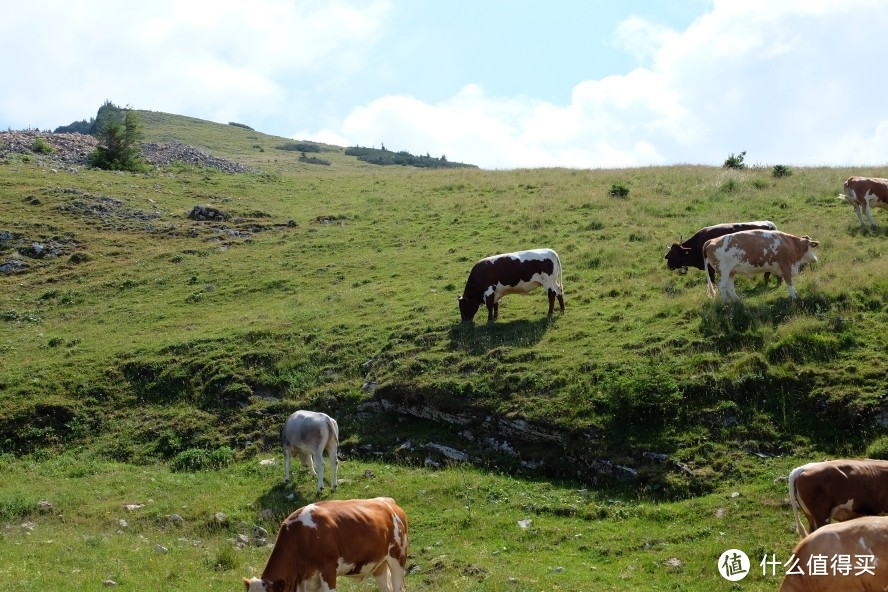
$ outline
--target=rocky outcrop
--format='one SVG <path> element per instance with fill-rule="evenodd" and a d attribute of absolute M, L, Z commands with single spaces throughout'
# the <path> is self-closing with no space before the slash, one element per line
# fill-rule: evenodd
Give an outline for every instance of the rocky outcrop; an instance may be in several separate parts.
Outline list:
<path fill-rule="evenodd" d="M 0 158 L 5 158 L 12 154 L 26 154 L 36 159 L 38 163 L 66 167 L 89 166 L 89 154 L 98 146 L 98 140 L 93 136 L 76 133 L 64 133 L 58 134 L 30 130 L 0 132 Z M 245 166 L 213 156 L 204 150 L 178 142 L 163 143 L 147 142 L 142 144 L 141 155 L 150 164 L 160 167 L 164 167 L 176 162 L 233 173 L 243 173 L 252 170 Z"/>

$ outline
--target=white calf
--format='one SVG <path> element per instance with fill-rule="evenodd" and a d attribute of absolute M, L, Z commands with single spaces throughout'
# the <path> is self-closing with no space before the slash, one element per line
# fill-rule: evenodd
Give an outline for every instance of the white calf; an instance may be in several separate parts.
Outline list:
<path fill-rule="evenodd" d="M 337 422 L 326 414 L 318 412 L 299 410 L 290 415 L 283 428 L 281 438 L 285 462 L 284 481 L 289 483 L 291 468 L 291 456 L 295 454 L 300 460 L 302 465 L 311 468 L 312 473 L 318 477 L 317 491 L 320 496 L 324 485 L 324 472 L 323 451 L 326 450 L 330 461 L 332 473 L 331 489 L 335 490 L 338 484 L 338 459 L 339 431 Z"/>

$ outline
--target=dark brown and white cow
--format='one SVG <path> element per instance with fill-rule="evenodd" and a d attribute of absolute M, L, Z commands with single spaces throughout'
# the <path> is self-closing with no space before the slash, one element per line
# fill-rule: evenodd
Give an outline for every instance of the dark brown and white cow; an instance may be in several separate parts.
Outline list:
<path fill-rule="evenodd" d="M 260 578 L 243 579 L 247 592 L 335 592 L 338 575 L 361 580 L 372 574 L 382 592 L 401 592 L 405 590 L 405 568 L 408 550 L 408 522 L 406 514 L 391 498 L 379 497 L 374 499 L 332 500 L 310 504 L 293 512 L 281 525 L 274 547 Z"/>
<path fill-rule="evenodd" d="M 888 517 L 868 516 L 845 522 L 827 525 L 805 537 L 795 548 L 785 565 L 785 575 L 779 592 L 855 592 L 888 590 Z"/>
<path fill-rule="evenodd" d="M 866 515 L 882 515 L 888 513 L 888 461 L 864 459 L 856 460 L 852 459 L 810 463 L 796 468 L 789 474 L 789 494 L 794 513 L 798 533 L 803 536 L 833 521 L 842 521 Z M 799 512 L 804 513 L 810 529 L 805 529 L 799 517 Z"/>
<path fill-rule="evenodd" d="M 704 256 L 706 260 L 708 292 L 711 298 L 715 296 L 714 271 L 720 273 L 719 290 L 723 299 L 740 300 L 735 291 L 734 278 L 737 274 L 751 276 L 761 273 L 771 272 L 785 280 L 791 299 L 796 299 L 797 293 L 792 284 L 792 277 L 797 274 L 803 264 L 817 260 L 813 249 L 820 243 L 807 236 L 799 237 L 778 231 L 766 230 L 749 230 L 726 235 L 706 242 L 704 246 Z"/>
<path fill-rule="evenodd" d="M 486 305 L 488 312 L 488 322 L 494 322 L 498 317 L 498 301 L 508 294 L 525 294 L 539 287 L 546 288 L 549 301 L 548 315 L 552 317 L 556 296 L 563 314 L 564 310 L 561 261 L 555 250 L 543 248 L 496 255 L 478 261 L 471 270 L 462 296 L 458 298 L 462 322 L 471 322 L 482 303 Z"/>
<path fill-rule="evenodd" d="M 741 231 L 761 229 L 766 230 L 777 230 L 776 225 L 769 220 L 747 222 L 718 224 L 701 229 L 683 243 L 673 243 L 666 255 L 667 267 L 671 270 L 680 269 L 682 273 L 686 273 L 689 266 L 703 270 L 705 265 L 703 246 L 709 240 Z"/>
<path fill-rule="evenodd" d="M 852 205 L 862 227 L 866 229 L 864 218 L 864 213 L 875 230 L 876 225 L 872 215 L 871 207 L 879 207 L 888 210 L 888 179 L 880 178 L 870 178 L 853 176 L 844 181 L 844 194 L 839 194 L 838 198 L 843 199 Z"/>
<path fill-rule="evenodd" d="M 281 433 L 281 439 L 284 457 L 284 481 L 289 483 L 291 470 L 291 457 L 295 455 L 300 459 L 302 465 L 311 469 L 312 474 L 316 475 L 318 480 L 317 491 L 320 496 L 324 485 L 324 468 L 323 453 L 325 449 L 332 467 L 331 489 L 335 490 L 338 484 L 338 461 L 339 431 L 337 422 L 326 414 L 318 412 L 299 410 L 290 415 L 286 421 Z"/>

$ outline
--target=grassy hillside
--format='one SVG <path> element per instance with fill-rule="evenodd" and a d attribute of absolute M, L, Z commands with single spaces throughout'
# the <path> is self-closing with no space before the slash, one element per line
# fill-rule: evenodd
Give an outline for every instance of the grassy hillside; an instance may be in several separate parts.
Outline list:
<path fill-rule="evenodd" d="M 365 164 L 334 146 L 320 155 L 330 166 L 299 163 L 299 153 L 274 148 L 288 141 L 244 128 L 143 111 L 147 141 L 180 141 L 255 168 L 255 172 L 237 175 L 178 165 L 140 175 L 89 170 L 57 171 L 25 155 L 0 161 L 0 265 L 15 258 L 27 268 L 0 276 L 0 445 L 12 472 L 47 463 L 50 450 L 75 449 L 78 463 L 131 467 L 194 458 L 195 450 L 218 451 L 252 467 L 257 455 L 274 452 L 282 418 L 300 406 L 327 411 L 339 418 L 347 457 L 395 462 L 404 471 L 433 454 L 423 445 L 438 442 L 464 451 L 494 474 L 557 477 L 634 501 L 703 495 L 700 504 L 720 504 L 727 487 L 750 487 L 767 492 L 758 539 L 784 508 L 774 478 L 795 460 L 861 453 L 880 436 L 887 389 L 885 324 L 888 318 L 888 233 L 862 232 L 850 206 L 834 198 L 849 174 L 885 176 L 882 170 L 802 168 L 778 180 L 767 167 L 740 171 L 690 165 L 618 170 L 423 170 Z M 685 276 L 666 270 L 663 257 L 670 243 L 711 223 L 770 218 L 784 231 L 820 239 L 819 261 L 798 278 L 799 301 L 790 303 L 784 286 L 740 280 L 742 304 L 731 306 L 707 299 L 704 273 L 693 269 Z M 545 294 L 505 298 L 496 325 L 461 326 L 456 302 L 473 262 L 490 254 L 540 246 L 556 248 L 564 264 L 566 313 L 547 322 Z M 223 222 L 193 221 L 187 215 L 198 203 L 222 209 L 229 217 Z M 4 521 L 28 513 L 18 509 L 31 492 L 0 497 Z M 675 535 L 720 544 L 708 522 L 705 535 Z M 486 489 L 506 488 L 492 476 L 476 476 Z M 630 188 L 624 199 L 608 195 L 614 183 Z M 776 469 L 762 463 L 775 456 L 789 458 Z M 602 581 L 621 590 L 614 569 Z M 34 243 L 51 248 L 51 256 L 36 256 Z M 263 474 L 260 488 L 271 487 L 275 478 Z M 445 561 L 444 574 L 462 572 Z"/>

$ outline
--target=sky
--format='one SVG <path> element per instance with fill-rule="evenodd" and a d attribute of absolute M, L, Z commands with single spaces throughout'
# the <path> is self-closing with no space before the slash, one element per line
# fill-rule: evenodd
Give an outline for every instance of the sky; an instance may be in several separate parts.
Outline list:
<path fill-rule="evenodd" d="M 0 90 L 0 130 L 51 129 L 93 117 L 106 100 L 123 107 L 178 114 L 222 123 L 237 122 L 269 135 L 348 146 L 384 147 L 497 169 L 550 167 L 613 168 L 683 164 L 721 165 L 729 155 L 744 152 L 749 165 L 830 166 L 880 166 L 888 162 L 888 12 L 883 0 L 328 0 L 319 3 L 302 0 L 155 0 L 133 3 L 110 0 L 31 0 L 6 3 L 0 23 L 3 81 Z"/>

